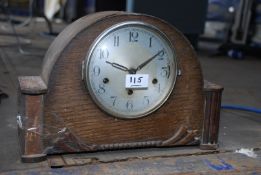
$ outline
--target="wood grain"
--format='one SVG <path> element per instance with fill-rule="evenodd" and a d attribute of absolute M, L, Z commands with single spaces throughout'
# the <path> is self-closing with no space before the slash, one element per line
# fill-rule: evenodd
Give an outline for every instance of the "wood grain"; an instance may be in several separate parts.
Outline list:
<path fill-rule="evenodd" d="M 66 136 L 56 134 L 65 127 L 79 142 L 90 145 L 100 145 L 148 142 L 153 142 L 157 143 L 165 141 L 172 137 L 182 126 L 193 132 L 193 137 L 188 141 L 179 142 L 182 144 L 187 144 L 194 140 L 195 137 L 200 137 L 203 123 L 203 82 L 201 70 L 196 54 L 190 44 L 179 31 L 164 21 L 150 16 L 135 14 L 131 14 L 120 12 L 107 12 L 105 13 L 98 13 L 81 19 L 62 32 L 50 47 L 45 58 L 42 71 L 42 76 L 48 87 L 48 91 L 45 96 L 44 117 L 44 134 L 46 137 L 45 146 L 51 146 L 56 143 L 57 138 L 66 142 Z M 81 78 L 81 63 L 85 58 L 90 46 L 96 38 L 106 29 L 111 26 L 127 20 L 130 21 L 142 21 L 152 25 L 156 26 L 169 38 L 175 49 L 178 61 L 178 66 L 182 73 L 177 79 L 173 92 L 165 104 L 159 109 L 150 115 L 139 119 L 129 120 L 117 119 L 101 111 L 93 102 Z M 69 150 L 59 150 L 66 153 Z M 161 146 L 169 146 L 171 145 L 165 144 Z M 83 148 L 77 151 L 84 151 Z M 133 148 L 138 145 L 133 144 Z M 95 147 L 99 151 L 99 146 Z"/>
<path fill-rule="evenodd" d="M 208 81 L 204 81 L 204 86 L 205 106 L 205 113 L 203 129 L 201 145 L 200 146 L 201 149 L 217 149 L 218 145 L 218 138 L 219 128 L 220 114 L 221 102 L 223 87 L 209 82 Z"/>
<path fill-rule="evenodd" d="M 26 117 L 28 121 L 27 124 L 27 126 L 25 126 L 25 141 L 26 139 L 25 146 L 25 155 L 33 154 L 37 154 L 41 153 L 42 149 L 41 141 L 40 136 L 37 132 L 40 132 L 40 123 L 41 123 L 40 119 L 41 109 L 41 105 L 38 105 L 41 103 L 42 97 L 43 96 L 26 96 L 25 99 L 25 104 L 27 109 L 28 109 L 25 114 Z"/>

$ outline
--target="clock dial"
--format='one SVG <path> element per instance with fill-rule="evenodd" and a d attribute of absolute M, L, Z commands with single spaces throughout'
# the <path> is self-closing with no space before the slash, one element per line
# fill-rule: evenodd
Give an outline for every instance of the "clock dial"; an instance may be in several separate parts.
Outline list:
<path fill-rule="evenodd" d="M 126 22 L 115 25 L 108 29 L 99 36 L 92 46 L 86 57 L 84 65 L 85 66 L 84 79 L 92 98 L 101 109 L 113 116 L 123 118 L 137 118 L 148 115 L 157 109 L 167 100 L 173 89 L 177 74 L 177 66 L 174 49 L 165 35 L 156 28 L 148 24 L 137 22 Z"/>

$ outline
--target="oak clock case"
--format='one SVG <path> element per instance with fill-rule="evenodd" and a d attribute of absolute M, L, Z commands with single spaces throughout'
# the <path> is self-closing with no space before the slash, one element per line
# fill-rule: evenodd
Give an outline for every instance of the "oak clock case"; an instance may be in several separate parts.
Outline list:
<path fill-rule="evenodd" d="M 18 127 L 22 151 L 22 157 L 24 161 L 36 161 L 48 154 L 79 152 L 89 152 L 105 150 L 151 147 L 165 147 L 187 145 L 199 145 L 202 141 L 208 145 L 216 145 L 218 124 L 213 127 L 207 127 L 213 125 L 212 121 L 204 118 L 204 104 L 209 106 L 206 114 L 210 116 L 219 112 L 212 112 L 212 108 L 218 107 L 219 103 L 211 103 L 218 95 L 213 96 L 211 86 L 208 87 L 209 95 L 206 102 L 203 95 L 203 80 L 200 65 L 193 49 L 185 37 L 174 27 L 161 19 L 146 15 L 121 12 L 110 11 L 91 14 L 84 17 L 71 24 L 62 31 L 50 46 L 43 61 L 41 76 L 27 76 L 19 77 L 20 91 L 19 102 Z M 143 81 L 134 83 L 126 80 L 134 79 L 138 80 L 141 76 Z M 208 124 L 203 129 L 203 121 Z M 179 71 L 182 75 L 177 75 Z M 214 136 L 211 141 L 210 136 Z"/>
<path fill-rule="evenodd" d="M 177 74 L 177 66 L 174 48 L 172 46 L 167 37 L 154 26 L 144 23 L 136 21 L 129 21 L 114 25 L 102 33 L 95 41 L 91 47 L 87 55 L 83 65 L 83 73 L 86 86 L 92 98 L 99 107 L 104 111 L 113 116 L 124 119 L 134 119 L 146 116 L 159 108 L 167 99 L 173 90 Z"/>

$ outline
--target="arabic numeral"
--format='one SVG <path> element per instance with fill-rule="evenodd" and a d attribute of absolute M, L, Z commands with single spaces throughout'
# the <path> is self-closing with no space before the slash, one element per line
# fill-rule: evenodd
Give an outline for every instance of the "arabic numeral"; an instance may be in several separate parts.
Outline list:
<path fill-rule="evenodd" d="M 93 72 L 94 76 L 99 76 L 100 74 L 100 67 L 98 66 L 94 66 L 93 68 Z"/>
<path fill-rule="evenodd" d="M 129 110 L 133 110 L 133 101 L 132 100 L 128 100 L 126 104 L 126 108 Z"/>
<path fill-rule="evenodd" d="M 112 105 L 115 106 L 116 102 L 117 96 L 113 96 L 109 97 L 112 99 Z"/>
<path fill-rule="evenodd" d="M 106 92 L 105 87 L 103 84 L 99 84 L 98 94 L 99 93 L 100 94 L 104 94 Z"/>
<path fill-rule="evenodd" d="M 109 51 L 106 49 L 100 49 L 99 54 L 99 58 L 102 59 L 107 59 L 109 56 Z"/>
<path fill-rule="evenodd" d="M 148 96 L 144 96 L 143 101 L 144 106 L 145 105 L 149 105 L 150 101 L 149 102 L 149 97 Z"/>
<path fill-rule="evenodd" d="M 149 47 L 152 47 L 152 37 L 150 37 L 149 40 Z"/>
<path fill-rule="evenodd" d="M 114 46 L 117 47 L 119 46 L 119 36 L 114 36 Z"/>
<path fill-rule="evenodd" d="M 164 60 L 165 51 L 163 49 L 162 52 L 160 52 L 158 60 Z"/>
<path fill-rule="evenodd" d="M 131 76 L 129 80 L 129 82 L 134 84 L 141 83 L 143 78 L 144 77 L 133 77 Z"/>
<path fill-rule="evenodd" d="M 129 32 L 129 42 L 138 42 L 138 39 L 139 33 L 134 31 L 130 31 L 132 32 Z"/>
<path fill-rule="evenodd" d="M 169 78 L 170 72 L 170 66 L 169 65 L 165 67 L 162 67 L 161 72 L 161 76 L 165 78 Z"/>

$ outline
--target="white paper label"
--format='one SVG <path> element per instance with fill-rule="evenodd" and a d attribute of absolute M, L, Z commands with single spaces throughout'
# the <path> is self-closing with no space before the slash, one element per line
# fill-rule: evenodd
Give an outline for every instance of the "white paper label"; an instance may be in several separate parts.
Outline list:
<path fill-rule="evenodd" d="M 125 84 L 125 88 L 139 89 L 142 88 L 148 88 L 148 84 L 149 76 L 148 74 L 128 74 L 126 75 Z"/>

